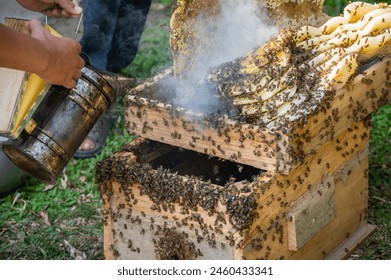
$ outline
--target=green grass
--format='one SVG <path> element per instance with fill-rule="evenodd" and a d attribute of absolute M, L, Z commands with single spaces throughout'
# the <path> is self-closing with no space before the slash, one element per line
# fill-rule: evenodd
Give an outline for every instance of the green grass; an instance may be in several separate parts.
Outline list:
<path fill-rule="evenodd" d="M 391 104 L 384 106 L 375 114 L 372 117 L 370 144 L 369 169 L 369 215 L 368 219 L 371 224 L 377 225 L 378 229 L 374 235 L 358 250 L 361 259 L 391 259 Z"/>
<path fill-rule="evenodd" d="M 23 188 L 0 199 L 0 259 L 70 259 L 74 258 L 64 244 L 64 239 L 78 250 L 86 254 L 87 259 L 103 259 L 103 227 L 101 219 L 101 203 L 98 189 L 94 182 L 95 178 L 95 163 L 119 150 L 123 144 L 133 141 L 134 137 L 126 133 L 122 111 L 124 107 L 120 103 L 117 109 L 117 119 L 108 138 L 107 143 L 102 153 L 95 158 L 84 160 L 72 160 L 66 168 L 63 175 L 52 188 L 33 179 L 28 179 Z M 378 230 L 356 253 L 356 258 L 365 259 L 391 259 L 391 224 L 390 220 L 391 206 L 391 104 L 387 104 L 373 115 L 372 122 L 370 146 L 369 191 L 369 210 L 368 215 L 370 223 L 377 225 Z M 163 67 L 171 64 L 170 54 L 168 50 L 168 26 L 173 0 L 154 1 L 164 5 L 159 8 L 160 17 L 155 20 L 156 24 L 146 29 L 141 40 L 141 46 L 135 59 L 131 65 L 123 69 L 122 73 L 142 80 L 153 75 Z M 347 1 L 325 1 L 325 8 L 329 14 L 335 15 L 340 13 L 341 8 L 345 6 Z M 48 221 L 43 218 L 47 213 Z"/>
<path fill-rule="evenodd" d="M 328 14 L 334 16 L 341 14 L 342 11 L 345 6 L 348 5 L 349 2 L 354 2 L 356 1 L 344 0 L 325 0 L 324 3 L 324 11 Z M 377 1 L 371 0 L 364 0 L 363 2 L 373 3 L 377 3 L 381 2 L 390 4 L 391 2 L 390 0 Z"/>
<path fill-rule="evenodd" d="M 339 0 L 335 1 L 325 1 L 324 4 L 324 11 L 329 15 L 334 15 L 332 16 L 339 15 L 343 9 L 349 2 L 348 0 Z M 371 2 L 373 3 L 375 1 L 364 1 L 367 2 Z"/>

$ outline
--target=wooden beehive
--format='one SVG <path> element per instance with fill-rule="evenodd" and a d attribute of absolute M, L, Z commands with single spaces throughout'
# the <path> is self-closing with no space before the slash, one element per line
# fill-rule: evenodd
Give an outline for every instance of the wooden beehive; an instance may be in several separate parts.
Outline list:
<path fill-rule="evenodd" d="M 364 71 L 356 77 L 350 86 L 336 92 L 334 98 L 320 110 L 316 114 L 310 115 L 304 120 L 293 122 L 289 126 L 276 129 L 256 126 L 224 118 L 210 120 L 204 116 L 173 107 L 169 101 L 163 102 L 159 100 L 157 95 L 161 89 L 158 85 L 163 85 L 172 73 L 168 70 L 136 88 L 126 97 L 127 107 L 125 114 L 127 121 L 128 131 L 146 138 L 232 161 L 252 166 L 264 170 L 277 171 L 286 175 L 303 163 L 305 156 L 314 153 L 321 147 L 359 121 L 364 120 L 390 99 L 390 74 L 391 69 L 390 58 L 381 61 Z"/>
<path fill-rule="evenodd" d="M 132 143 L 126 149 L 99 163 L 98 168 L 98 179 L 104 203 L 104 250 L 106 259 L 316 259 L 345 257 L 366 237 L 373 231 L 374 227 L 367 224 L 367 208 L 368 188 L 367 180 L 368 126 L 360 122 L 325 145 L 315 154 L 306 158 L 305 163 L 287 175 L 280 174 L 213 158 L 191 151 L 152 141 L 143 140 Z M 345 143 L 339 153 L 334 152 L 341 143 Z"/>
<path fill-rule="evenodd" d="M 368 172 L 368 145 L 369 133 L 368 122 L 370 114 L 390 99 L 390 58 L 377 63 L 357 76 L 350 86 L 338 91 L 328 106 L 301 122 L 292 123 L 292 127 L 276 130 L 258 127 L 223 118 L 216 121 L 172 106 L 167 100 L 158 100 L 154 94 L 171 72 L 167 71 L 135 89 L 126 98 L 126 115 L 128 131 L 150 139 L 137 141 L 113 156 L 99 163 L 97 170 L 97 177 L 104 203 L 105 257 L 110 259 L 305 259 L 344 258 L 365 238 L 373 232 L 374 227 L 367 224 Z"/>

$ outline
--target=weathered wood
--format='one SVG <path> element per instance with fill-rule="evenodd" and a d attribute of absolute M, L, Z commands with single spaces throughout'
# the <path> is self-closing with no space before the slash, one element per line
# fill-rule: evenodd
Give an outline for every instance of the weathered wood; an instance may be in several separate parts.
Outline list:
<path fill-rule="evenodd" d="M 376 226 L 368 224 L 365 224 L 357 230 L 345 241 L 339 246 L 335 249 L 329 254 L 327 255 L 326 260 L 339 260 L 346 259 L 356 250 L 358 246 L 363 243 L 366 239 L 374 234 L 376 230 Z"/>
<path fill-rule="evenodd" d="M 259 258 L 267 258 L 276 259 L 282 257 L 286 259 L 322 259 L 330 252 L 332 247 L 342 242 L 361 225 L 366 223 L 366 218 L 368 194 L 368 165 L 367 158 L 368 138 L 355 137 L 370 132 L 364 123 L 357 123 L 355 129 L 346 131 L 320 149 L 313 155 L 307 156 L 305 162 L 286 176 L 279 174 L 270 179 L 271 187 L 267 188 L 258 202 L 259 206 L 257 210 L 259 219 L 254 221 L 250 230 L 250 240 L 262 240 L 262 251 L 255 250 L 250 244 L 246 246 L 244 254 L 250 259 Z M 282 214 L 289 210 L 290 202 L 295 201 L 322 181 L 327 174 L 334 177 L 336 193 L 336 217 L 301 248 L 296 251 L 290 251 L 288 247 L 279 245 L 280 239 L 284 244 L 288 244 L 287 223 L 288 216 Z M 271 235 L 280 236 L 280 238 L 263 240 L 263 232 L 270 228 L 271 220 L 274 226 L 267 234 Z M 337 154 L 334 147 L 346 141 L 349 146 L 344 146 Z M 274 249 L 270 252 L 264 249 L 268 247 Z M 284 196 L 290 199 L 284 201 Z M 261 229 L 262 234 L 258 233 Z"/>
<path fill-rule="evenodd" d="M 156 110 L 150 110 L 147 99 L 138 99 L 138 110 L 142 111 L 143 115 L 137 115 L 131 108 L 127 113 L 127 120 L 130 121 L 128 128 L 128 132 L 140 135 L 146 138 L 156 141 L 211 155 L 249 165 L 266 170 L 275 170 L 277 165 L 277 159 L 268 154 L 276 150 L 276 135 L 264 129 L 256 128 L 257 132 L 248 125 L 242 125 L 235 129 L 236 123 L 228 121 L 225 123 L 227 129 L 226 136 L 222 137 L 217 136 L 219 133 L 206 122 L 202 124 L 202 118 L 199 123 L 186 117 L 173 117 L 172 114 L 165 110 L 164 104 L 156 104 Z M 259 136 L 251 140 L 245 137 L 246 133 Z M 270 142 L 266 149 L 261 149 L 265 141 Z M 260 136 L 265 140 L 260 140 Z M 229 138 L 229 145 L 227 142 Z"/>
<path fill-rule="evenodd" d="M 306 155 L 314 152 L 320 147 L 350 127 L 356 122 L 364 120 L 386 103 L 391 100 L 391 84 L 390 80 L 391 70 L 391 57 L 374 65 L 355 78 L 351 85 L 336 92 L 335 98 L 331 101 L 330 106 L 327 110 L 309 117 L 306 124 L 303 128 L 297 128 L 296 131 L 298 138 L 295 143 L 289 142 L 292 148 L 297 150 L 297 143 L 300 142 L 304 145 L 301 152 Z"/>
<path fill-rule="evenodd" d="M 127 203 L 119 190 L 122 186 L 114 181 L 113 190 L 116 195 L 111 201 L 110 205 L 106 204 L 105 208 L 109 207 L 112 211 L 116 211 L 117 216 L 122 214 L 123 218 L 114 218 L 115 222 L 113 224 L 113 218 L 109 218 L 105 231 L 105 247 L 109 250 L 105 256 L 106 259 L 159 259 L 159 255 L 156 250 L 166 250 L 168 255 L 172 255 L 168 259 L 212 259 L 216 258 L 229 259 L 236 259 L 241 256 L 236 256 L 237 252 L 233 248 L 229 246 L 229 242 L 222 236 L 218 236 L 216 242 L 218 250 L 210 247 L 206 238 L 197 242 L 197 235 L 194 234 L 194 230 L 198 230 L 201 235 L 202 229 L 196 221 L 189 221 L 187 226 L 182 226 L 178 227 L 177 222 L 180 223 L 193 214 L 198 215 L 204 219 L 204 223 L 208 226 L 214 226 L 216 215 L 210 215 L 201 209 L 197 211 L 191 211 L 186 214 L 181 214 L 179 205 L 175 205 L 175 209 L 173 213 L 165 212 L 161 213 L 154 211 L 150 208 L 153 203 L 147 196 L 141 195 L 137 185 L 133 185 L 134 194 L 137 204 L 132 206 L 132 218 L 126 219 L 129 209 L 124 209 L 117 212 L 118 206 Z M 186 244 L 196 244 L 202 255 L 198 255 L 197 251 L 191 252 L 184 252 Z M 170 228 L 168 232 L 174 236 L 166 236 L 163 227 Z M 186 238 L 175 238 L 174 234 L 181 236 L 182 232 L 186 234 Z M 228 232 L 232 229 L 229 225 L 220 229 Z M 172 242 L 177 243 L 179 249 L 171 248 Z M 223 210 L 223 206 L 219 205 L 216 211 Z M 225 248 L 221 248 L 221 243 L 225 244 Z M 178 228 L 178 230 L 172 230 L 172 228 Z M 167 243 L 167 239 L 172 241 Z M 130 249 L 128 243 L 132 245 Z"/>
<path fill-rule="evenodd" d="M 171 151 L 175 148 L 173 147 L 167 146 L 163 146 L 156 149 L 155 149 L 146 155 L 143 155 L 143 160 L 145 160 L 147 162 L 153 161 L 153 160 L 158 158 L 170 151 Z"/>
<path fill-rule="evenodd" d="M 103 249 L 105 258 L 108 259 L 114 259 L 113 250 L 113 248 L 110 248 L 110 245 L 113 244 L 113 235 L 111 231 L 113 227 L 113 224 L 111 218 L 106 218 L 104 224 L 104 234 L 103 232 L 104 238 L 104 244 Z M 109 201 L 106 200 L 107 196 L 106 194 L 101 193 L 103 200 L 107 202 L 104 206 L 104 208 L 108 209 L 110 208 Z M 108 181 L 104 184 L 111 184 L 113 183 Z"/>
<path fill-rule="evenodd" d="M 391 71 L 390 63 L 391 57 L 372 66 L 363 73 L 357 76 L 350 86 L 337 91 L 328 108 L 308 117 L 305 122 L 291 123 L 292 127 L 281 128 L 279 131 L 227 119 L 221 118 L 217 126 L 202 115 L 179 108 L 175 108 L 171 105 L 160 101 L 153 98 L 153 91 L 157 91 L 160 81 L 172 74 L 168 70 L 163 75 L 155 77 L 145 85 L 141 85 L 127 95 L 126 122 L 128 133 L 140 135 L 146 138 L 232 161 L 256 167 L 264 170 L 277 171 L 286 175 L 302 163 L 307 155 L 314 153 L 326 143 L 339 135 L 347 129 L 352 127 L 354 123 L 365 119 L 391 98 L 391 85 L 389 78 Z"/>
<path fill-rule="evenodd" d="M 29 34 L 30 32 L 28 26 L 27 27 L 28 20 L 16 18 L 8 17 L 7 16 L 4 20 L 4 25 L 12 29 L 25 34 Z"/>
<path fill-rule="evenodd" d="M 354 136 L 369 132 L 364 123 L 357 123 L 351 130 L 347 130 L 318 150 L 318 153 L 307 157 L 305 163 L 294 170 L 288 175 L 270 172 L 263 173 L 249 181 L 242 181 L 234 184 L 237 189 L 247 189 L 248 193 L 237 193 L 230 198 L 232 202 L 241 197 L 256 200 L 256 207 L 251 210 L 254 217 L 247 226 L 238 228 L 228 210 L 233 204 L 228 205 L 223 191 L 231 185 L 209 184 L 204 192 L 219 193 L 213 211 L 204 209 L 200 200 L 195 208 L 183 208 L 183 203 L 192 198 L 191 191 L 203 186 L 203 180 L 191 177 L 192 173 L 179 174 L 162 170 L 146 169 L 136 175 L 133 171 L 141 167 L 127 162 L 129 154 L 117 153 L 111 168 L 109 184 L 100 184 L 102 193 L 110 193 L 104 200 L 105 233 L 110 235 L 105 240 L 105 248 L 111 251 L 105 254 L 107 258 L 122 259 L 188 258 L 197 259 L 322 259 L 351 236 L 357 229 L 366 224 L 367 198 L 367 152 L 368 138 Z M 335 197 L 335 216 L 328 221 L 318 225 L 310 235 L 298 241 L 296 251 L 289 247 L 289 215 L 297 211 L 297 205 L 303 205 L 303 201 L 309 201 L 307 208 L 317 208 L 319 202 L 328 195 L 328 183 L 331 177 L 334 183 L 335 193 L 328 197 Z M 166 201 L 156 202 L 159 191 L 166 191 L 162 184 L 165 177 L 182 196 L 171 201 Z M 323 216 L 334 211 L 321 211 L 310 217 L 324 221 Z M 132 178 L 139 177 L 134 181 L 129 181 L 128 177 L 115 172 L 117 166 Z M 297 215 L 297 224 L 307 224 L 306 217 Z M 189 182 L 189 192 L 182 192 L 182 182 Z M 335 147 L 346 140 L 347 144 L 336 154 Z M 315 195 L 315 200 L 305 198 Z M 157 178 L 152 182 L 147 178 Z M 309 204 L 317 201 L 314 207 Z M 128 248 L 129 239 L 131 246 Z"/>
<path fill-rule="evenodd" d="M 105 258 L 108 259 L 115 259 L 113 247 L 112 249 L 110 245 L 114 243 L 114 238 L 112 230 L 115 225 L 114 224 L 110 216 L 108 216 L 108 218 L 104 220 L 104 244 L 103 249 Z M 103 207 L 106 209 L 110 209 L 112 205 L 115 205 L 115 201 L 111 200 L 109 200 L 109 194 L 105 192 L 101 192 L 101 197 L 104 202 L 104 203 Z M 127 161 L 129 162 L 133 162 L 137 159 L 136 158 L 132 153 L 127 153 L 127 154 L 122 155 L 127 157 Z M 113 182 L 109 181 L 106 181 L 102 184 L 106 184 L 105 188 L 110 188 L 111 190 Z M 137 140 L 133 143 L 135 144 L 139 143 L 139 140 Z"/>
<path fill-rule="evenodd" d="M 299 249 L 326 225 L 336 217 L 336 208 L 335 187 L 333 178 L 329 176 L 319 185 L 314 187 L 297 200 L 292 203 L 291 208 L 288 213 L 288 222 L 287 226 L 288 234 L 288 246 L 290 250 L 295 251 Z"/>

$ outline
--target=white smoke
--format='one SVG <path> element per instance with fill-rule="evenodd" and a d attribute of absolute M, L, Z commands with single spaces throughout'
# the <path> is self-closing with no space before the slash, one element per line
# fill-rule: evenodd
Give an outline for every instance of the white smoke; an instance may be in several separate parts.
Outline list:
<path fill-rule="evenodd" d="M 263 44 L 273 35 L 277 33 L 277 29 L 265 23 L 262 19 L 267 17 L 263 13 L 261 4 L 255 0 L 230 0 L 220 1 L 221 9 L 221 14 L 217 21 L 215 35 L 209 43 L 206 57 L 201 55 L 198 59 L 199 64 L 194 67 L 204 71 L 212 67 L 233 60 L 244 55 Z M 206 29 L 211 27 L 203 25 L 203 21 L 199 21 L 196 30 L 201 33 L 206 33 Z"/>
<path fill-rule="evenodd" d="M 215 92 L 212 85 L 203 88 L 199 81 L 207 76 L 209 70 L 223 63 L 231 61 L 243 56 L 264 44 L 274 35 L 278 32 L 277 28 L 265 22 L 264 7 L 256 0 L 220 0 L 221 13 L 214 27 L 213 37 L 209 39 L 207 48 L 204 52 L 200 52 L 192 67 L 183 79 L 175 84 L 176 90 L 176 97 L 174 101 L 175 105 L 200 113 L 210 114 L 219 107 L 219 100 L 214 96 Z M 202 20 L 206 15 L 200 14 L 197 19 L 196 24 L 193 28 L 200 34 L 208 34 L 208 31 L 211 27 L 207 25 L 208 21 Z"/>

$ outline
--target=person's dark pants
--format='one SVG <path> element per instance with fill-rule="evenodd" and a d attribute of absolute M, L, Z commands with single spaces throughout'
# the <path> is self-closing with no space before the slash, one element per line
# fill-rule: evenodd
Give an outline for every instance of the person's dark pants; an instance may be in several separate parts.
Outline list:
<path fill-rule="evenodd" d="M 89 58 L 91 65 L 101 70 L 106 70 L 117 74 L 122 68 L 128 66 L 135 57 L 151 3 L 151 0 L 83 0 L 82 4 L 83 10 L 83 35 L 80 42 L 83 51 Z M 105 144 L 107 135 L 116 115 L 115 110 L 115 104 L 112 104 L 108 113 L 104 113 L 87 136 L 95 143 L 95 147 L 91 150 L 78 150 L 73 157 L 77 158 L 85 158 L 93 156 L 100 151 Z"/>
<path fill-rule="evenodd" d="M 124 67 L 128 66 L 135 57 L 140 39 L 151 3 L 151 0 L 83 0 L 83 27 L 84 29 L 81 41 L 82 51 L 88 55 L 91 65 L 99 69 L 117 73 Z"/>

